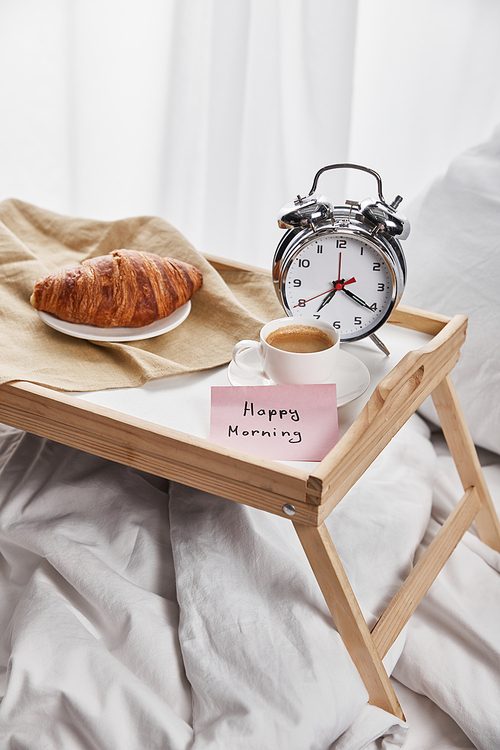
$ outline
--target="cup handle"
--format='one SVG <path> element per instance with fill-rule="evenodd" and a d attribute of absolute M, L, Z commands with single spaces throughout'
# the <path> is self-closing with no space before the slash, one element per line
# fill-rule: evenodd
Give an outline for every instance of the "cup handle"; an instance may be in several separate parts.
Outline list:
<path fill-rule="evenodd" d="M 239 368 L 253 373 L 258 376 L 268 379 L 268 377 L 261 367 L 244 362 L 240 356 L 243 352 L 251 348 L 256 349 L 261 358 L 262 348 L 260 342 L 253 340 L 241 340 L 234 346 L 232 354 L 232 359 Z"/>

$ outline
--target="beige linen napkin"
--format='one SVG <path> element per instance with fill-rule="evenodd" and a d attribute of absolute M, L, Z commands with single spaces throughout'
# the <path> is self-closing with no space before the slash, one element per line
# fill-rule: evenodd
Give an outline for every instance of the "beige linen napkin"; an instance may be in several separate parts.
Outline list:
<path fill-rule="evenodd" d="M 0 202 L 0 383 L 24 380 L 63 390 L 85 391 L 137 386 L 155 378 L 211 368 L 229 362 L 234 344 L 242 338 L 257 338 L 262 324 L 284 314 L 274 292 L 269 274 L 228 271 L 225 275 L 228 283 L 181 234 L 163 219 L 145 216 L 109 222 L 63 216 L 14 199 Z M 85 258 L 99 256 L 120 248 L 142 250 L 176 258 L 193 264 L 203 273 L 203 287 L 193 295 L 191 315 L 178 328 L 154 338 L 124 343 L 93 342 L 75 338 L 54 330 L 44 323 L 29 301 L 36 280 L 52 272 L 81 263 Z"/>

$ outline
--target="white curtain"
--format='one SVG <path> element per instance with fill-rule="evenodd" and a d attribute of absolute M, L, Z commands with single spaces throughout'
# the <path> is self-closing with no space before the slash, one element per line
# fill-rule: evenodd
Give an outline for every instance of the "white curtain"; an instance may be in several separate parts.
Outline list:
<path fill-rule="evenodd" d="M 500 119 L 500 89 L 496 82 L 500 63 L 500 3 L 491 0 L 104 0 L 0 0 L 0 199 L 15 197 L 61 213 L 109 220 L 142 213 L 163 216 L 185 234 L 200 251 L 269 267 L 280 235 L 275 216 L 282 205 L 310 189 L 315 172 L 325 164 L 349 160 L 367 165 L 381 173 L 387 199 L 401 192 L 406 204 L 462 149 L 486 137 Z M 375 185 L 364 175 L 335 172 L 324 176 L 319 187 L 336 203 L 373 194 Z"/>

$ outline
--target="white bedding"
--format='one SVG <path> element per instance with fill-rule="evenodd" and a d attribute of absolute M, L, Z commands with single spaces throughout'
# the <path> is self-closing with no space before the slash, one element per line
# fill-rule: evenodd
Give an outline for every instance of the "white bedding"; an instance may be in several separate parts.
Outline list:
<path fill-rule="evenodd" d="M 0 706 L 0 747 L 74 750 L 84 748 L 279 748 L 352 750 L 365 747 L 492 748 L 500 746 L 495 707 L 499 705 L 498 662 L 500 651 L 498 577 L 498 560 L 471 533 L 417 612 L 402 638 L 389 654 L 401 700 L 410 707 L 406 725 L 366 704 L 367 695 L 335 629 L 289 521 L 141 473 L 9 428 L 2 428 L 0 443 L 1 656 L 5 693 Z M 377 615 L 407 571 L 429 523 L 436 517 L 455 494 L 448 457 L 437 458 L 427 426 L 416 416 L 400 433 L 329 518 L 328 526 L 369 622 Z M 496 498 L 500 500 L 500 460 L 490 471 Z M 424 703 L 414 693 L 428 694 L 433 702 Z M 440 746 L 431 743 L 444 731 Z"/>

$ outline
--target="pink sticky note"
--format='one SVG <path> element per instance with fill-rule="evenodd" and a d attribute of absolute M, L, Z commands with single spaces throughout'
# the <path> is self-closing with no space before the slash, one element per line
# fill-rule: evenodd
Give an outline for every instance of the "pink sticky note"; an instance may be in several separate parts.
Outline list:
<path fill-rule="evenodd" d="M 335 384 L 310 385 L 213 386 L 211 390 L 211 410 L 210 439 L 214 442 L 263 457 L 278 460 L 321 461 L 338 441 L 337 397 Z"/>

